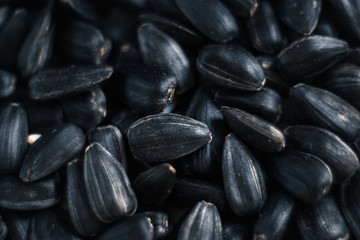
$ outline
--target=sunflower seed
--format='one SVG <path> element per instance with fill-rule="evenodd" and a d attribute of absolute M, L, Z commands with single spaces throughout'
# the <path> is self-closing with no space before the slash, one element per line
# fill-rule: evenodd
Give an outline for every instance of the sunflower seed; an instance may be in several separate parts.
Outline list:
<path fill-rule="evenodd" d="M 0 98 L 2 98 L 10 96 L 15 91 L 17 79 L 15 75 L 9 72 L 2 70 L 0 70 Z M 1 12 L 1 8 L 0 10 Z"/>
<path fill-rule="evenodd" d="M 128 133 L 128 139 L 131 152 L 136 159 L 144 160 L 148 162 L 158 162 L 176 159 L 189 154 L 199 149 L 211 141 L 212 137 L 207 125 L 191 118 L 176 114 L 161 114 L 159 115 L 150 115 L 140 119 L 130 126 Z"/>
<path fill-rule="evenodd" d="M 21 105 L 17 103 L 11 103 L 2 110 L 0 114 L 0 172 L 16 172 L 20 169 L 27 146 L 28 129 L 27 118 L 25 111 Z"/>
<path fill-rule="evenodd" d="M 321 35 L 325 36 L 334 37 L 334 38 L 338 37 L 338 32 L 333 23 L 329 19 L 325 17 L 321 17 L 313 33 L 316 35 Z"/>
<path fill-rule="evenodd" d="M 229 134 L 225 139 L 222 162 L 222 171 L 225 193 L 229 204 L 234 213 L 239 216 L 244 216 L 253 214 L 259 212 L 266 199 L 266 189 L 262 171 L 257 161 L 234 134 Z"/>
<path fill-rule="evenodd" d="M 64 1 L 59 1 L 58 4 L 65 9 L 65 10 L 67 14 L 72 11 L 75 14 L 87 20 L 95 20 L 98 18 L 96 10 L 91 1 L 83 0 L 68 0 Z"/>
<path fill-rule="evenodd" d="M 28 231 L 30 224 L 32 216 L 32 215 L 27 212 L 12 212 L 10 213 L 6 213 L 4 217 L 7 224 L 8 230 L 8 239 L 13 240 L 28 240 Z"/>
<path fill-rule="evenodd" d="M 136 211 L 137 205 L 137 200 L 134 192 L 131 186 L 126 173 L 122 166 L 103 146 L 98 143 L 94 143 L 87 147 L 85 152 L 84 165 L 84 178 L 86 191 L 91 207 L 98 219 L 104 222 L 109 222 L 126 215 L 131 215 Z"/>
<path fill-rule="evenodd" d="M 252 231 L 252 229 L 250 225 L 249 224 L 245 224 L 241 222 L 237 221 L 230 221 L 232 222 L 224 223 L 223 226 L 224 240 L 244 240 L 251 239 Z"/>
<path fill-rule="evenodd" d="M 253 56 L 248 51 L 241 47 L 236 45 L 222 45 L 214 44 L 212 45 L 208 45 L 202 48 L 197 59 L 197 68 L 203 78 L 213 84 L 227 88 L 250 91 L 259 91 L 264 86 L 265 82 L 264 74 L 262 68 Z"/>
<path fill-rule="evenodd" d="M 8 19 L 12 12 L 12 10 L 10 6 L 6 5 L 2 5 L 0 8 L 0 29 L 5 25 Z"/>
<path fill-rule="evenodd" d="M 1 216 L 0 217 L 0 240 L 5 240 L 7 238 L 8 232 L 8 228 L 4 221 L 3 220 Z"/>
<path fill-rule="evenodd" d="M 257 0 L 235 0 L 237 1 L 229 0 L 223 0 L 223 2 L 225 2 L 234 13 L 240 17 L 252 17 L 255 13 L 256 12 L 259 5 L 259 1 Z"/>
<path fill-rule="evenodd" d="M 128 131 L 131 125 L 141 118 L 143 118 L 145 115 L 139 113 L 128 109 L 127 108 L 123 108 L 122 110 L 115 114 L 111 121 L 111 122 L 119 128 L 124 135 L 124 137 L 127 137 L 128 133 Z"/>
<path fill-rule="evenodd" d="M 138 214 L 149 218 L 150 219 L 154 229 L 154 239 L 162 239 L 168 236 L 171 229 L 170 230 L 169 223 L 169 218 L 167 213 L 163 211 L 149 211 L 147 212 L 143 212 Z"/>
<path fill-rule="evenodd" d="M 47 131 L 41 136 L 41 138 L 31 145 L 24 159 L 19 175 L 22 180 L 26 182 L 31 182 L 42 178 L 54 172 L 78 155 L 85 145 L 86 138 L 80 129 L 73 124 L 65 123 Z"/>

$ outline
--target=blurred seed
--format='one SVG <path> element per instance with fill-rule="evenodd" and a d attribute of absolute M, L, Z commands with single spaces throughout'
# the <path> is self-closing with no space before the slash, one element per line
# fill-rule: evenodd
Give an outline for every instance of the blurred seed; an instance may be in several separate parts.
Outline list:
<path fill-rule="evenodd" d="M 98 142 L 121 163 L 125 170 L 126 170 L 127 166 L 127 162 L 126 147 L 124 137 L 122 133 L 120 132 L 118 128 L 112 125 L 108 125 L 100 127 L 94 129 L 90 131 L 88 135 L 88 139 L 89 143 L 91 143 Z"/>
<path fill-rule="evenodd" d="M 93 5 L 92 1 L 84 0 L 62 0 L 57 3 L 61 5 L 65 10 L 68 13 L 72 11 L 75 14 L 87 20 L 96 20 L 98 16 L 95 8 Z"/>
<path fill-rule="evenodd" d="M 258 116 L 271 123 L 275 123 L 279 120 L 282 110 L 282 103 L 281 98 L 279 94 L 273 90 L 269 88 L 264 88 L 258 92 L 244 92 L 228 89 L 221 89 L 217 91 L 214 96 L 214 102 L 220 106 L 227 106 L 241 109 L 250 113 Z"/>
<path fill-rule="evenodd" d="M 240 17 L 252 17 L 256 12 L 259 5 L 258 0 L 235 0 L 237 1 L 229 0 L 223 0 L 229 7 L 232 11 L 233 11 Z"/>
<path fill-rule="evenodd" d="M 98 235 L 95 239 L 98 240 L 112 240 L 121 238 L 123 240 L 133 240 L 137 239 L 146 240 L 153 240 L 154 231 L 153 227 L 149 218 L 142 216 L 135 215 L 135 216 L 126 217 L 108 227 L 105 231 Z"/>
<path fill-rule="evenodd" d="M 300 1 L 294 0 L 277 0 L 276 3 L 278 16 L 285 25 L 289 26 L 293 30 L 303 35 L 308 35 L 312 33 L 318 23 L 320 12 L 322 5 L 322 0 L 304 0 Z"/>
<path fill-rule="evenodd" d="M 296 125 L 288 127 L 284 130 L 287 140 L 294 144 L 296 148 L 302 151 L 316 156 L 323 160 L 331 169 L 334 176 L 334 182 L 340 183 L 353 175 L 359 166 L 359 161 L 355 152 L 343 141 L 337 136 L 328 130 L 308 125 Z"/>
<path fill-rule="evenodd" d="M 0 217 L 0 240 L 5 240 L 7 238 L 8 232 L 8 228 L 6 224 L 3 220 L 1 216 Z"/>
<path fill-rule="evenodd" d="M 9 17 L 12 13 L 12 10 L 10 6 L 8 5 L 2 5 L 0 8 L 0 31 L 1 29 L 6 23 L 9 18 Z"/>
<path fill-rule="evenodd" d="M 290 89 L 289 96 L 293 104 L 299 115 L 303 116 L 312 123 L 321 127 L 323 127 L 339 135 L 349 141 L 353 141 L 356 137 L 360 129 L 360 112 L 344 100 L 329 91 L 303 84 L 298 84 Z"/>
<path fill-rule="evenodd" d="M 48 130 L 42 134 L 41 138 L 31 145 L 24 159 L 19 175 L 22 180 L 26 182 L 32 182 L 42 178 L 54 172 L 78 155 L 84 147 L 86 139 L 80 128 L 70 123 L 64 123 L 66 124 L 59 125 L 55 128 Z"/>
<path fill-rule="evenodd" d="M 314 239 L 324 240 L 333 239 L 338 239 L 345 240 L 349 239 L 349 231 L 338 207 L 335 199 L 332 195 L 328 195 L 312 205 L 302 206 L 297 209 L 297 213 L 295 218 L 297 223 L 298 228 L 303 239 L 307 240 Z"/>
<path fill-rule="evenodd" d="M 30 224 L 32 216 L 32 215 L 27 212 L 12 212 L 10 213 L 6 213 L 4 217 L 7 224 L 8 230 L 8 239 L 11 240 L 28 240 L 28 231 Z"/>
<path fill-rule="evenodd" d="M 106 116 L 107 112 L 107 103 L 105 95 L 100 87 L 96 86 L 89 90 L 75 96 L 64 99 L 60 102 L 64 112 L 64 114 L 68 121 L 73 123 L 82 128 L 86 132 L 94 128 L 101 123 Z"/>
<path fill-rule="evenodd" d="M 224 223 L 223 226 L 224 240 L 246 240 L 251 239 L 252 231 L 252 226 L 251 226 L 248 224 L 244 224 L 240 222 L 236 221 L 230 221 L 232 222 Z"/>
<path fill-rule="evenodd" d="M 262 171 L 257 161 L 234 134 L 229 134 L 225 140 L 222 163 L 222 173 L 225 192 L 229 205 L 235 214 L 239 216 L 244 216 L 254 214 L 260 211 L 267 197 L 265 184 Z"/>
<path fill-rule="evenodd" d="M 191 118 L 176 114 L 161 114 L 159 115 L 150 115 L 140 119 L 131 125 L 128 131 L 128 139 L 131 152 L 136 159 L 143 160 L 150 162 L 161 162 L 176 159 L 189 154 L 199 149 L 211 141 L 212 137 L 207 125 Z"/>
<path fill-rule="evenodd" d="M 247 27 L 253 47 L 258 51 L 271 54 L 280 50 L 285 46 L 286 42 L 286 36 L 283 35 L 281 28 L 281 26 L 276 18 L 274 9 L 272 5 L 272 1 L 262 0 L 258 8 L 252 17 L 247 19 L 246 22 Z"/>
<path fill-rule="evenodd" d="M 176 86 L 176 77 L 168 73 L 166 69 L 148 65 L 129 65 L 127 66 L 119 66 L 113 76 L 115 79 L 121 83 L 120 93 L 122 102 L 128 107 L 143 114 L 152 114 L 164 111 L 169 103 L 173 100 Z"/>
<path fill-rule="evenodd" d="M 192 24 L 199 31 L 213 41 L 223 43 L 227 42 L 233 39 L 238 33 L 238 28 L 237 23 L 231 12 L 218 0 L 209 0 L 205 2 L 201 0 L 174 0 L 179 8 L 186 17 Z"/>
<path fill-rule="evenodd" d="M 167 213 L 163 211 L 149 211 L 147 212 L 142 212 L 138 214 L 149 218 L 151 221 L 151 225 L 153 225 L 154 233 L 154 239 L 162 239 L 168 236 L 171 229 L 170 230 L 169 223 L 169 218 Z"/>
<path fill-rule="evenodd" d="M 15 75 L 9 72 L 2 70 L 0 70 L 0 98 L 8 97 L 9 96 L 14 93 L 16 86 L 17 79 Z M 1 13 L 1 9 L 0 7 L 0 11 Z"/>
<path fill-rule="evenodd" d="M 62 97 L 69 94 L 84 91 L 110 77 L 113 71 L 112 67 L 107 65 L 103 66 L 73 66 L 57 69 L 52 69 L 43 71 L 35 75 L 30 79 L 29 86 L 30 94 L 30 98 L 36 100 L 47 100 Z"/>
<path fill-rule="evenodd" d="M 338 36 L 338 32 L 336 28 L 332 22 L 327 18 L 323 17 L 321 17 L 313 33 L 313 34 L 318 35 L 322 35 L 336 38 Z"/>
<path fill-rule="evenodd" d="M 211 203 L 206 202 L 202 201 L 196 204 L 191 210 L 186 217 L 181 225 L 177 238 L 178 240 L 199 239 L 219 240 L 223 239 L 223 233 L 221 219 L 216 207 L 216 206 Z"/>
<path fill-rule="evenodd" d="M 271 174 L 278 183 L 290 193 L 298 199 L 310 204 L 318 200 L 328 193 L 332 183 L 333 177 L 330 168 L 320 159 L 312 155 L 303 152 L 292 150 L 286 150 L 281 153 L 274 155 L 268 163 Z"/>
<path fill-rule="evenodd" d="M 132 181 L 132 185 L 136 194 L 138 201 L 139 209 L 156 209 L 162 205 L 167 199 L 172 191 L 175 183 L 176 173 L 175 168 L 171 165 L 167 163 L 164 163 L 153 167 L 141 173 Z"/>
<path fill-rule="evenodd" d="M 222 107 L 221 110 L 227 123 L 232 131 L 241 139 L 246 143 L 255 148 L 261 151 L 268 152 L 278 152 L 282 150 L 285 146 L 285 138 L 282 132 L 274 125 L 254 115 L 248 113 L 239 109 L 228 107 Z"/>
<path fill-rule="evenodd" d="M 39 14 L 37 19 L 34 24 L 30 32 L 26 38 L 23 44 L 17 57 L 17 65 L 18 71 L 23 77 L 27 77 L 32 75 L 42 69 L 48 61 L 52 53 L 53 37 L 55 28 L 52 25 L 52 12 L 54 1 L 50 0 L 45 6 Z"/>
<path fill-rule="evenodd" d="M 285 75 L 286 77 L 295 79 L 312 77 L 324 72 L 337 62 L 344 58 L 348 52 L 348 44 L 341 40 L 335 38 L 324 36 L 313 35 L 313 36 L 301 38 L 293 42 L 281 51 L 278 55 L 278 63 L 281 73 Z"/>
<path fill-rule="evenodd" d="M 82 168 L 78 158 L 67 164 L 67 177 L 66 194 L 66 198 L 68 210 L 73 228 L 81 235 L 93 235 L 97 233 L 101 230 L 102 224 L 93 213 L 88 199 L 86 193 L 84 186 Z"/>
<path fill-rule="evenodd" d="M 100 144 L 95 142 L 88 146 L 85 152 L 84 167 L 84 178 L 86 191 L 91 207 L 97 218 L 103 222 L 109 222 L 126 215 L 131 215 L 136 211 L 137 205 L 137 200 L 126 173 L 121 164 Z"/>
<path fill-rule="evenodd" d="M 260 213 L 254 225 L 254 240 L 280 239 L 286 229 L 291 217 L 293 210 L 295 206 L 295 199 L 294 199 L 286 193 L 282 191 L 278 191 L 270 195 Z"/>
<path fill-rule="evenodd" d="M 43 209 L 51 207 L 55 205 L 60 201 L 59 188 L 59 178 L 55 176 L 48 177 L 36 182 L 32 183 L 25 183 L 15 175 L 2 175 L 0 178 L 0 207 L 7 209 L 18 210 L 34 210 Z"/>
<path fill-rule="evenodd" d="M 253 56 L 248 51 L 241 47 L 236 45 L 227 45 L 211 44 L 213 45 L 208 45 L 202 48 L 197 59 L 197 68 L 203 78 L 212 83 L 226 88 L 230 88 L 239 90 L 254 91 L 259 91 L 264 86 L 265 82 L 264 74 L 262 68 Z"/>
<path fill-rule="evenodd" d="M 28 127 L 27 120 L 26 112 L 20 104 L 16 103 L 10 103 L 1 111 L 0 116 L 0 171 L 4 173 L 16 172 L 20 169 L 27 146 Z"/>
<path fill-rule="evenodd" d="M 194 85 L 195 81 L 192 71 L 189 59 L 182 48 L 177 42 L 154 26 L 153 24 L 147 23 L 142 25 L 138 28 L 137 35 L 140 48 L 145 64 L 156 65 L 162 67 L 171 73 L 175 76 L 177 81 L 176 92 L 177 95 L 181 95 L 188 90 Z"/>

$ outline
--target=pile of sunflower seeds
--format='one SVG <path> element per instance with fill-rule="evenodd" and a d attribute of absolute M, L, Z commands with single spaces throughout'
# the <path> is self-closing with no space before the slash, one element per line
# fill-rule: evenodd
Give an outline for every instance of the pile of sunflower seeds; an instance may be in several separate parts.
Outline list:
<path fill-rule="evenodd" d="M 360 239 L 360 171 L 359 167 L 360 137 L 360 0 L 62 0 L 0 0 L 0 240 L 65 240 L 69 239 L 134 240 L 168 239 L 191 240 L 251 239 L 256 240 L 335 240 Z"/>

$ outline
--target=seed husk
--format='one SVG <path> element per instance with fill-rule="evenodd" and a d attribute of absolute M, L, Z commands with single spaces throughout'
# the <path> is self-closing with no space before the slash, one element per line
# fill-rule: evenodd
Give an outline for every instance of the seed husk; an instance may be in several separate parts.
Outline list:
<path fill-rule="evenodd" d="M 169 218 L 167 212 L 163 211 L 149 211 L 147 212 L 143 212 L 138 214 L 149 218 L 153 227 L 154 237 L 154 239 L 162 239 L 168 236 L 171 230 L 170 226 L 169 225 Z"/>
<path fill-rule="evenodd" d="M 178 240 L 197 239 L 205 239 L 218 240 L 223 239 L 223 234 L 221 218 L 215 205 L 204 201 L 200 201 L 191 210 L 186 217 L 180 227 L 179 232 L 177 238 Z"/>
<path fill-rule="evenodd" d="M 229 0 L 223 0 L 231 9 L 233 11 L 240 17 L 252 17 L 256 12 L 259 5 L 259 1 L 257 0 L 235 0 L 237 1 Z"/>
<path fill-rule="evenodd" d="M 267 196 L 265 183 L 262 171 L 257 161 L 234 134 L 229 134 L 225 139 L 222 162 L 222 173 L 225 193 L 229 204 L 232 210 L 236 215 L 241 216 L 251 215 L 259 212 L 265 201 Z"/>
<path fill-rule="evenodd" d="M 42 178 L 54 172 L 63 166 L 69 161 L 75 158 L 83 149 L 85 145 L 86 138 L 82 131 L 75 125 L 68 123 L 60 124 L 55 128 L 47 130 L 35 143 L 31 145 L 24 159 L 19 175 L 22 180 L 26 182 L 32 182 Z"/>
<path fill-rule="evenodd" d="M 137 209 L 137 200 L 126 173 L 120 162 L 119 162 L 100 144 L 95 142 L 88 146 L 85 152 L 84 165 L 83 171 L 85 184 L 85 188 L 91 207 L 97 218 L 103 222 L 110 222 L 118 218 L 128 215 L 132 215 Z"/>
<path fill-rule="evenodd" d="M 248 91 L 259 91 L 265 85 L 265 79 L 263 71 L 261 67 L 254 57 L 246 50 L 240 46 L 227 44 L 228 45 L 212 44 L 213 45 L 208 45 L 202 48 L 197 59 L 197 68 L 203 78 L 211 83 L 222 87 Z"/>
<path fill-rule="evenodd" d="M 15 75 L 9 72 L 2 70 L 0 70 L 0 98 L 8 97 L 9 96 L 14 93 L 16 86 L 17 79 Z M 0 10 L 1 12 L 1 8 Z"/>

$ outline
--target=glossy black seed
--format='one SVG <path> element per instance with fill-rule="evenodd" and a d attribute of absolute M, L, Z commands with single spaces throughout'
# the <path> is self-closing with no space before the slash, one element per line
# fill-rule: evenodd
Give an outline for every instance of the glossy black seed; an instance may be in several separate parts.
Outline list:
<path fill-rule="evenodd" d="M 2 70 L 0 70 L 0 98 L 2 98 L 10 96 L 15 91 L 17 79 L 15 75 L 9 72 Z M 0 10 L 1 12 L 1 8 Z"/>
<path fill-rule="evenodd" d="M 48 177 L 39 181 L 32 183 L 25 183 L 15 175 L 2 175 L 0 178 L 0 205 L 2 208 L 16 210 L 36 210 L 48 208 L 53 206 L 57 204 L 60 200 L 59 183 L 59 179 L 55 176 Z"/>
<path fill-rule="evenodd" d="M 64 68 L 45 70 L 35 75 L 30 79 L 29 86 L 30 94 L 30 98 L 36 100 L 47 100 L 62 97 L 70 94 L 79 92 L 84 91 L 110 77 L 113 71 L 112 66 L 72 66 Z"/>
<path fill-rule="evenodd" d="M 32 218 L 30 227 L 29 228 L 28 239 L 35 240 L 46 240 L 50 239 L 55 240 L 62 240 L 66 239 L 71 240 L 79 240 L 82 239 L 73 234 L 61 220 L 57 213 L 52 210 L 46 210 L 48 211 L 39 212 Z"/>
<path fill-rule="evenodd" d="M 228 202 L 233 212 L 240 216 L 252 215 L 253 214 L 258 213 L 265 202 L 266 198 L 266 187 L 262 171 L 257 161 L 234 134 L 229 134 L 225 140 L 222 163 L 222 171 L 224 187 Z"/>
<path fill-rule="evenodd" d="M 356 239 L 360 238 L 360 228 L 359 224 L 360 220 L 360 210 L 358 206 L 360 199 L 360 169 L 358 168 L 354 176 L 350 180 L 346 182 L 341 186 L 340 193 L 340 205 L 342 213 L 351 232 Z"/>
<path fill-rule="evenodd" d="M 76 20 L 67 23 L 65 27 L 61 30 L 57 40 L 58 40 L 58 44 L 61 49 L 67 56 L 71 62 L 81 64 L 95 64 L 97 65 L 102 63 L 109 57 L 112 47 L 111 41 L 108 40 L 99 29 L 92 25 L 85 22 Z"/>
<path fill-rule="evenodd" d="M 175 186 L 174 191 L 176 195 L 179 199 L 183 200 L 190 204 L 195 204 L 200 201 L 204 200 L 207 202 L 212 203 L 217 206 L 219 212 L 228 212 L 229 208 L 227 201 L 224 190 L 223 190 L 222 186 L 211 183 L 203 180 L 188 178 L 183 178 L 178 180 Z"/>
<path fill-rule="evenodd" d="M 140 239 L 145 240 L 153 240 L 154 230 L 150 220 L 148 217 L 135 215 L 135 216 L 126 217 L 108 227 L 104 232 L 98 235 L 95 239 L 98 240 L 111 240 L 115 239 L 130 240 Z"/>
<path fill-rule="evenodd" d="M 323 160 L 331 169 L 334 176 L 334 181 L 338 183 L 342 182 L 354 174 L 359 165 L 359 161 L 355 152 L 346 143 L 333 133 L 325 129 L 308 125 L 296 125 L 288 127 L 284 131 L 287 139 L 297 148 L 302 151 L 316 156 Z"/>
<path fill-rule="evenodd" d="M 218 240 L 223 239 L 223 234 L 221 218 L 215 205 L 204 201 L 201 201 L 196 204 L 187 215 L 180 227 L 179 232 L 177 238 L 178 240 L 197 239 L 201 239 Z"/>
<path fill-rule="evenodd" d="M 26 113 L 22 106 L 17 103 L 11 103 L 1 110 L 0 117 L 0 172 L 6 173 L 11 172 L 16 172 L 20 169 L 27 146 L 28 128 L 27 118 Z"/>
<path fill-rule="evenodd" d="M 154 239 L 162 239 L 168 236 L 171 230 L 171 229 L 169 225 L 169 218 L 167 213 L 163 211 L 149 211 L 147 212 L 143 212 L 138 214 L 149 218 L 153 227 L 154 237 Z"/>
<path fill-rule="evenodd" d="M 285 146 L 285 138 L 282 132 L 274 125 L 254 115 L 248 113 L 239 109 L 228 107 L 222 107 L 221 110 L 227 123 L 232 131 L 241 139 L 246 143 L 255 148 L 262 151 L 267 152 L 278 152 L 282 150 Z"/>
<path fill-rule="evenodd" d="M 286 38 L 283 34 L 279 23 L 275 15 L 275 11 L 270 0 L 262 0 L 256 12 L 252 17 L 247 19 L 246 23 L 249 34 L 253 47 L 258 51 L 271 54 L 281 50 L 285 46 L 286 42 Z"/>
<path fill-rule="evenodd" d="M 301 38 L 293 42 L 279 53 L 277 57 L 280 70 L 282 74 L 289 78 L 297 79 L 302 78 L 312 77 L 322 73 L 346 56 L 348 49 L 348 44 L 341 40 L 335 38 L 324 36 L 315 35 L 313 36 Z"/>
<path fill-rule="evenodd" d="M 0 60 L 0 64 L 1 68 L 9 69 L 13 69 L 16 67 L 17 57 L 20 50 L 23 42 L 28 32 L 29 20 L 29 15 L 27 9 L 19 8 L 14 10 L 14 11 L 0 32 L 0 55 L 2 56 Z"/>
<path fill-rule="evenodd" d="M 228 89 L 221 89 L 216 92 L 214 96 L 214 102 L 220 106 L 227 106 L 241 109 L 250 113 L 258 116 L 272 123 L 276 123 L 279 119 L 282 112 L 282 101 L 280 95 L 275 91 L 269 88 L 264 88 L 258 92 L 244 92 Z"/>
<path fill-rule="evenodd" d="M 156 209 L 160 206 L 165 202 L 172 191 L 175 183 L 176 173 L 175 168 L 171 165 L 167 163 L 164 163 L 153 167 L 141 173 L 132 181 L 132 185 L 136 194 L 138 201 L 139 209 Z"/>
<path fill-rule="evenodd" d="M 328 195 L 321 199 L 317 202 L 311 205 L 303 206 L 305 205 L 300 205 L 296 213 L 296 217 L 295 217 L 300 234 L 301 232 L 302 239 L 306 240 L 317 239 L 321 240 L 336 239 L 346 240 L 349 239 L 349 231 L 343 218 L 335 199 L 333 195 Z"/>
<path fill-rule="evenodd" d="M 52 52 L 54 29 L 52 25 L 52 12 L 54 1 L 50 0 L 45 6 L 39 14 L 37 19 L 34 24 L 30 32 L 26 38 L 20 50 L 19 54 L 17 58 L 17 68 L 19 73 L 24 77 L 30 76 L 34 74 L 43 68 L 50 58 Z"/>
<path fill-rule="evenodd" d="M 159 162 L 176 159 L 189 154 L 199 149 L 211 141 L 212 137 L 207 125 L 191 118 L 176 114 L 161 114 L 159 115 L 150 115 L 140 119 L 130 126 L 128 133 L 128 139 L 131 152 L 136 159 L 143 160 L 150 162 Z"/>
<path fill-rule="evenodd" d="M 31 145 L 24 159 L 19 175 L 22 180 L 26 182 L 31 182 L 42 178 L 54 172 L 78 155 L 84 147 L 86 138 L 81 130 L 73 124 L 65 123 L 66 124 L 59 125 L 55 128 L 47 130 L 35 143 Z"/>
<path fill-rule="evenodd" d="M 326 128 L 342 137 L 346 140 L 353 141 L 356 137 L 360 129 L 360 112 L 346 101 L 329 91 L 303 84 L 298 84 L 290 89 L 289 94 L 291 100 L 299 115 L 304 117 L 314 124 Z"/>
<path fill-rule="evenodd" d="M 121 164 L 101 145 L 95 142 L 88 147 L 85 152 L 84 165 L 84 174 L 85 188 L 92 209 L 98 219 L 104 222 L 109 222 L 126 215 L 131 215 L 137 210 L 137 200 L 126 173 Z"/>
<path fill-rule="evenodd" d="M 231 12 L 218 0 L 175 0 L 176 4 L 186 17 L 192 24 L 196 28 L 203 34 L 213 41 L 222 43 L 227 42 L 233 39 L 238 33 L 238 28 L 237 23 Z"/>
<path fill-rule="evenodd" d="M 73 123 L 82 128 L 85 132 L 94 128 L 101 123 L 106 116 L 107 112 L 107 104 L 105 95 L 101 89 L 97 85 L 90 90 L 77 95 L 77 96 L 70 97 L 65 99 L 60 102 L 65 116 L 68 121 Z"/>
<path fill-rule="evenodd" d="M 162 67 L 175 76 L 177 81 L 176 94 L 178 95 L 182 94 L 188 90 L 194 85 L 195 81 L 192 71 L 192 67 L 188 58 L 181 46 L 174 40 L 166 34 L 161 31 L 152 24 L 147 23 L 140 26 L 137 32 L 138 41 L 140 46 L 141 53 L 143 57 L 145 63 L 152 65 L 156 65 Z"/>
<path fill-rule="evenodd" d="M 81 167 L 81 162 L 79 162 L 79 158 L 67 164 L 67 171 L 66 194 L 66 198 L 68 210 L 73 228 L 81 235 L 93 235 L 101 231 L 102 226 L 102 222 L 100 222 L 92 211 L 89 201 L 86 194 L 84 181 L 83 180 L 83 173 Z"/>
<path fill-rule="evenodd" d="M 105 125 L 107 126 L 102 126 L 94 129 L 89 132 L 88 137 L 88 141 L 91 143 L 97 142 L 99 143 L 121 163 L 125 170 L 127 167 L 127 160 L 125 140 L 123 135 L 118 128 L 112 125 Z"/>
<path fill-rule="evenodd" d="M 295 197 L 307 203 L 312 203 L 318 200 L 328 193 L 332 183 L 333 177 L 330 168 L 319 158 L 303 152 L 292 150 L 287 150 L 283 152 L 273 156 L 268 163 L 268 166 L 273 177 L 279 184 Z"/>
<path fill-rule="evenodd" d="M 251 227 L 249 224 L 245 224 L 237 221 L 232 221 L 223 224 L 223 228 L 224 240 L 246 240 L 251 239 L 252 231 Z"/>
<path fill-rule="evenodd" d="M 278 191 L 270 195 L 260 213 L 254 225 L 253 235 L 255 240 L 280 239 L 286 229 L 291 217 L 295 204 L 295 199 L 294 199 L 286 193 L 282 191 Z"/>
<path fill-rule="evenodd" d="M 26 212 L 24 213 L 16 212 L 12 212 L 10 213 L 6 213 L 4 217 L 5 220 L 8 228 L 8 239 L 11 240 L 28 240 L 28 231 L 30 224 L 32 216 L 32 215 Z"/>
<path fill-rule="evenodd" d="M 322 6 L 322 0 L 304 0 L 300 1 L 294 0 L 277 0 L 276 4 L 278 16 L 285 25 L 289 26 L 293 30 L 303 35 L 308 35 L 312 33 L 316 26 L 318 22 L 319 17 Z"/>
<path fill-rule="evenodd" d="M 65 1 L 63 0 L 58 2 L 59 5 L 64 8 L 67 13 L 70 11 L 86 20 L 96 20 L 98 16 L 95 8 L 92 3 L 92 1 L 84 0 L 67 0 Z"/>
<path fill-rule="evenodd" d="M 152 114 L 161 112 L 165 110 L 167 106 L 173 99 L 177 82 L 175 76 L 169 73 L 166 69 L 149 65 L 130 65 L 126 66 L 120 65 L 115 71 L 113 78 L 121 84 L 119 94 L 121 94 L 121 101 L 128 107 L 136 111 L 146 114 Z"/>
<path fill-rule="evenodd" d="M 223 142 L 227 133 L 224 118 L 220 110 L 213 102 L 209 94 L 203 89 L 199 89 L 195 94 L 190 103 L 187 109 L 186 116 L 191 117 L 204 123 L 207 125 L 212 133 L 212 140 L 211 142 L 181 161 L 182 166 L 186 173 L 195 176 L 208 176 L 216 174 L 219 170 L 221 165 L 221 157 Z"/>

